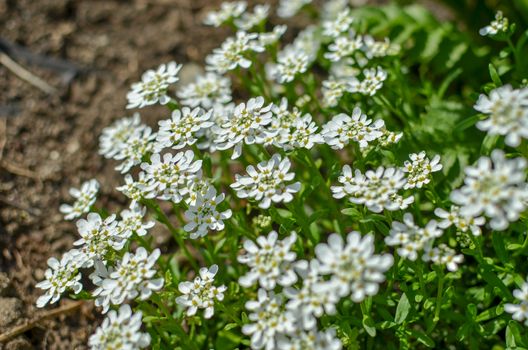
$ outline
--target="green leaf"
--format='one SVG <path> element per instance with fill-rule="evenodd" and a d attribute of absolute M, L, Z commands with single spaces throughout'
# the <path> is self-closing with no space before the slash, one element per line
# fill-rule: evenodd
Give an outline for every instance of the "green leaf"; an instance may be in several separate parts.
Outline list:
<path fill-rule="evenodd" d="M 478 315 L 475 319 L 476 322 L 481 322 L 489 320 L 496 317 L 500 315 L 504 312 L 504 309 L 502 305 L 498 305 L 500 306 L 493 307 L 484 311 Z"/>
<path fill-rule="evenodd" d="M 404 322 L 408 315 L 411 307 L 408 299 L 405 293 L 403 293 L 399 301 L 396 309 L 396 313 L 394 321 L 398 324 L 400 324 Z"/>
<path fill-rule="evenodd" d="M 506 250 L 504 240 L 504 233 L 493 231 L 492 236 L 492 243 L 496 253 L 501 262 L 506 263 L 509 261 L 509 256 Z"/>
<path fill-rule="evenodd" d="M 435 343 L 434 340 L 424 333 L 423 331 L 419 330 L 409 330 L 412 336 L 416 338 L 419 342 L 430 348 L 431 348 L 435 347 Z"/>
<path fill-rule="evenodd" d="M 503 84 L 496 69 L 495 68 L 491 62 L 488 67 L 489 69 L 490 76 L 492 80 L 496 87 L 499 87 L 503 85 Z"/>
<path fill-rule="evenodd" d="M 370 316 L 364 315 L 362 324 L 367 333 L 372 337 L 375 337 L 376 335 L 376 331 L 375 324 L 373 320 Z"/>

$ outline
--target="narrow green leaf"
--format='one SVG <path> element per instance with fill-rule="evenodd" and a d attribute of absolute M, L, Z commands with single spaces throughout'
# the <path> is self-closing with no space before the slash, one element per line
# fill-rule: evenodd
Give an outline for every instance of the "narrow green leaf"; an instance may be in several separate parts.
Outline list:
<path fill-rule="evenodd" d="M 396 313 L 394 321 L 398 324 L 400 324 L 404 322 L 408 315 L 411 307 L 408 299 L 405 293 L 403 293 L 399 301 L 396 309 Z"/>

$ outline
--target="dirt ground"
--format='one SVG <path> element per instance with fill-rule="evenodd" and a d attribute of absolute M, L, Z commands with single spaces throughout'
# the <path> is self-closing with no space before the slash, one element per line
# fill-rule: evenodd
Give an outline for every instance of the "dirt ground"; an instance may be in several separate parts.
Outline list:
<path fill-rule="evenodd" d="M 113 169 L 114 164 L 97 155 L 98 137 L 102 128 L 125 115 L 126 94 L 131 83 L 138 80 L 144 70 L 172 60 L 182 63 L 202 63 L 204 55 L 221 43 L 227 32 L 201 25 L 204 12 L 216 6 L 218 0 L 137 0 L 133 1 L 99 0 L 0 0 L 0 52 L 14 43 L 30 51 L 16 57 L 10 55 L 15 61 L 56 88 L 57 93 L 47 94 L 24 81 L 0 64 L 0 333 L 42 313 L 33 305 L 41 292 L 33 287 L 43 276 L 49 256 L 59 256 L 71 246 L 76 237 L 75 224 L 64 221 L 58 209 L 60 204 L 70 201 L 67 189 L 95 176 L 102 184 L 101 199 L 109 201 L 119 201 L 113 190 L 120 178 Z M 9 343 L 0 345 L 0 349 L 86 349 L 87 339 L 99 322 L 90 302 L 72 312 L 41 323 Z M 142 117 L 151 123 L 164 116 L 162 111 L 154 108 L 143 111 Z M 33 54 L 64 60 L 55 66 Z"/>

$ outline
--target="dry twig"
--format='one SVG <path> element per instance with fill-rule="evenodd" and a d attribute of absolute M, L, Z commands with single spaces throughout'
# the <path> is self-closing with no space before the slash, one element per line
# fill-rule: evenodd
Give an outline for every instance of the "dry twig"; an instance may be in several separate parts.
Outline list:
<path fill-rule="evenodd" d="M 38 88 L 48 94 L 54 94 L 57 90 L 52 86 L 23 67 L 12 59 L 6 54 L 0 51 L 0 64 L 4 65 L 8 69 L 20 78 L 25 81 Z"/>

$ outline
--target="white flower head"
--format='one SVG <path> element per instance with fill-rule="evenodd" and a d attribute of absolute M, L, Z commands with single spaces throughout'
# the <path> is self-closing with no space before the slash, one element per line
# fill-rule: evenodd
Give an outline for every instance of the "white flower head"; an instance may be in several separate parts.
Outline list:
<path fill-rule="evenodd" d="M 456 206 L 451 206 L 450 211 L 447 211 L 441 208 L 436 208 L 434 211 L 435 215 L 442 219 L 444 219 L 438 223 L 439 228 L 445 229 L 453 225 L 461 232 L 466 232 L 471 229 L 472 234 L 476 236 L 480 235 L 482 231 L 481 228 L 486 222 L 485 218 L 481 216 L 479 217 L 463 217 L 460 213 L 460 207 Z"/>
<path fill-rule="evenodd" d="M 259 202 L 259 207 L 263 209 L 269 208 L 272 202 L 277 203 L 282 202 L 287 203 L 293 201 L 293 194 L 298 192 L 301 186 L 300 182 L 290 183 L 294 178 L 295 174 L 293 172 L 289 172 L 291 164 L 290 160 L 287 158 L 282 159 L 280 154 L 274 154 L 270 160 L 259 163 L 256 168 L 251 165 L 247 167 L 248 176 L 235 175 L 236 182 L 230 185 L 236 191 L 238 198 L 248 198 L 253 199 Z"/>
<path fill-rule="evenodd" d="M 271 73 L 275 78 L 278 83 L 282 84 L 287 83 L 293 81 L 296 76 L 301 74 L 307 71 L 310 61 L 309 57 L 301 50 L 297 50 L 294 48 L 288 48 L 278 53 L 277 64 L 273 66 Z"/>
<path fill-rule="evenodd" d="M 345 57 L 350 56 L 356 51 L 361 49 L 363 46 L 363 40 L 362 36 L 355 36 L 353 31 L 351 36 L 340 36 L 336 38 L 332 44 L 330 44 L 328 48 L 330 50 L 324 56 L 329 60 L 335 62 L 339 61 Z"/>
<path fill-rule="evenodd" d="M 125 180 L 125 184 L 116 188 L 117 190 L 121 192 L 127 197 L 131 200 L 131 206 L 133 206 L 142 199 L 147 198 L 154 198 L 155 194 L 151 193 L 148 189 L 148 180 L 146 177 L 144 172 L 140 172 L 138 180 L 135 182 L 131 174 L 126 174 L 124 178 Z"/>
<path fill-rule="evenodd" d="M 78 247 L 78 250 L 73 250 L 75 258 L 80 267 L 90 267 L 94 265 L 95 261 L 99 260 L 106 261 L 106 255 L 114 250 L 118 251 L 122 249 L 127 239 L 126 233 L 118 229 L 118 222 L 115 220 L 116 216 L 112 215 L 104 219 L 97 213 L 89 213 L 86 220 L 82 219 L 78 220 L 76 224 L 79 234 L 82 237 L 73 244 Z"/>
<path fill-rule="evenodd" d="M 181 104 L 192 108 L 200 106 L 205 109 L 210 109 L 215 105 L 228 103 L 232 100 L 231 93 L 231 82 L 229 78 L 221 76 L 211 72 L 209 72 L 204 75 L 199 75 L 194 82 L 183 87 L 177 92 L 177 96 L 181 99 Z"/>
<path fill-rule="evenodd" d="M 204 24 L 213 26 L 218 27 L 227 22 L 242 15 L 247 7 L 247 1 L 236 1 L 232 2 L 222 2 L 220 10 L 216 11 L 212 11 L 208 13 L 204 21 Z"/>
<path fill-rule="evenodd" d="M 134 113 L 133 117 L 119 119 L 109 126 L 104 128 L 99 138 L 99 153 L 106 158 L 112 158 L 122 150 L 126 145 L 126 141 L 133 135 L 145 127 L 141 122 L 139 113 Z"/>
<path fill-rule="evenodd" d="M 290 311 L 286 310 L 283 303 L 283 299 L 281 295 L 276 295 L 273 291 L 267 292 L 263 289 L 258 290 L 257 300 L 248 301 L 245 305 L 247 310 L 252 311 L 249 315 L 249 320 L 253 322 L 242 327 L 242 333 L 251 336 L 251 349 L 259 349 L 272 350 L 277 349 L 277 337 L 283 334 L 290 333 L 295 330 L 295 320 L 293 315 Z"/>
<path fill-rule="evenodd" d="M 142 312 L 133 313 L 129 305 L 125 304 L 120 307 L 118 312 L 111 310 L 101 325 L 89 339 L 88 344 L 91 350 L 118 349 L 136 350 L 145 348 L 149 346 L 151 339 L 149 333 L 142 333 L 140 329 L 142 325 Z"/>
<path fill-rule="evenodd" d="M 159 121 L 159 129 L 156 140 L 155 151 L 159 152 L 166 148 L 170 147 L 178 150 L 188 146 L 194 145 L 197 141 L 198 134 L 201 130 L 209 128 L 214 124 L 210 119 L 212 111 L 204 112 L 199 106 L 192 110 L 188 107 L 184 107 L 180 110 L 173 110 L 171 119 Z"/>
<path fill-rule="evenodd" d="M 170 98 L 167 94 L 168 87 L 179 80 L 178 74 L 182 66 L 173 61 L 166 64 L 162 64 L 155 70 L 147 70 L 142 76 L 142 81 L 132 84 L 132 90 L 127 95 L 128 103 L 127 108 L 141 108 L 158 103 L 163 105 L 169 102 Z"/>
<path fill-rule="evenodd" d="M 492 151 L 491 158 L 481 157 L 474 166 L 470 166 L 465 169 L 464 187 L 451 192 L 451 200 L 460 207 L 460 214 L 464 217 L 476 217 L 483 213 L 490 218 L 490 227 L 495 230 L 504 230 L 508 227 L 510 222 L 516 221 L 525 209 L 528 196 L 528 186 L 525 180 L 526 176 L 525 170 L 527 166 L 525 158 L 506 159 L 503 151 L 497 149 Z"/>
<path fill-rule="evenodd" d="M 204 309 L 204 317 L 207 319 L 211 318 L 214 314 L 214 305 L 215 301 L 222 301 L 224 298 L 224 293 L 227 289 L 226 285 L 214 286 L 214 278 L 218 271 L 218 266 L 213 264 L 210 268 L 202 267 L 199 272 L 199 275 L 191 282 L 179 282 L 178 289 L 183 295 L 176 298 L 176 303 L 185 307 L 187 316 L 191 316 L 195 315 L 198 309 Z"/>
<path fill-rule="evenodd" d="M 430 261 L 437 265 L 445 265 L 449 271 L 458 271 L 458 265 L 463 262 L 463 254 L 456 254 L 455 250 L 442 243 L 437 247 L 426 247 L 425 252 L 422 258 L 425 262 Z"/>
<path fill-rule="evenodd" d="M 103 308 L 102 312 L 106 313 L 111 305 L 120 305 L 126 300 L 132 300 L 138 297 L 141 300 L 147 300 L 151 295 L 153 291 L 157 291 L 161 289 L 164 283 L 164 278 L 153 278 L 156 274 L 154 266 L 160 255 L 160 250 L 156 249 L 149 255 L 145 248 L 139 247 L 135 254 L 126 252 L 116 268 L 109 273 L 102 281 L 99 286 L 92 294 L 97 297 L 95 304 Z"/>
<path fill-rule="evenodd" d="M 272 45 L 278 42 L 279 40 L 286 31 L 288 26 L 284 25 L 276 25 L 271 32 L 267 32 L 261 33 L 259 35 L 259 42 L 261 46 L 267 46 Z"/>
<path fill-rule="evenodd" d="M 78 294 L 82 290 L 81 275 L 78 271 L 79 266 L 78 265 L 75 258 L 75 251 L 73 250 L 64 254 L 60 260 L 53 257 L 49 258 L 47 262 L 48 268 L 45 272 L 45 280 L 42 281 L 36 284 L 36 287 L 47 291 L 43 295 L 38 298 L 36 303 L 37 307 L 42 308 L 48 303 L 52 304 L 58 301 L 63 293 L 68 290 L 72 290 L 74 294 Z"/>
<path fill-rule="evenodd" d="M 243 144 L 253 144 L 257 142 L 257 137 L 262 133 L 262 129 L 271 122 L 272 113 L 271 112 L 271 104 L 264 106 L 264 97 L 251 98 L 247 103 L 242 103 L 236 106 L 232 115 L 225 120 L 222 124 L 213 126 L 213 131 L 217 136 L 215 142 L 218 149 L 223 150 L 235 147 L 231 159 L 237 159 L 241 154 Z"/>
<path fill-rule="evenodd" d="M 332 118 L 333 119 L 323 126 L 322 135 L 328 145 L 335 149 L 343 149 L 351 141 L 357 142 L 361 148 L 367 147 L 369 143 L 381 137 L 384 124 L 383 120 L 379 119 L 374 122 L 363 113 L 359 107 L 355 107 L 351 116 L 344 114 L 340 114 Z"/>
<path fill-rule="evenodd" d="M 193 151 L 189 150 L 184 152 L 180 152 L 175 155 L 167 153 L 162 156 L 156 153 L 151 156 L 150 163 L 142 163 L 141 167 L 145 172 L 145 176 L 148 182 L 148 190 L 154 195 L 163 200 L 169 200 L 178 204 L 188 192 L 187 184 L 189 180 L 193 178 L 198 174 L 202 164 L 202 160 L 197 160 L 193 162 L 194 155 Z"/>
<path fill-rule="evenodd" d="M 490 92 L 489 96 L 482 94 L 478 100 L 474 107 L 477 111 L 487 115 L 487 119 L 479 121 L 476 125 L 478 129 L 486 131 L 491 135 L 506 135 L 505 142 L 508 146 L 515 147 L 519 146 L 522 139 L 528 139 L 528 88 L 513 89 L 511 85 L 506 85 L 495 89 Z"/>
<path fill-rule="evenodd" d="M 509 27 L 509 23 L 508 18 L 504 17 L 502 12 L 498 11 L 495 16 L 495 20 L 492 21 L 489 25 L 484 27 L 479 30 L 479 34 L 483 36 L 494 36 L 500 33 L 505 33 L 507 32 Z"/>
<path fill-rule="evenodd" d="M 528 327 L 528 280 L 521 285 L 520 289 L 516 289 L 513 291 L 513 295 L 520 303 L 513 304 L 511 303 L 506 303 L 504 306 L 504 310 L 509 313 L 512 314 L 512 318 L 517 321 L 522 322 Z"/>
<path fill-rule="evenodd" d="M 323 22 L 323 35 L 330 37 L 335 38 L 339 36 L 343 33 L 348 31 L 350 27 L 354 20 L 354 19 L 351 15 L 349 7 L 340 12 L 335 19 L 327 20 Z"/>
<path fill-rule="evenodd" d="M 314 328 L 315 329 L 306 330 L 302 331 L 298 330 L 292 333 L 290 337 L 283 336 L 278 339 L 277 345 L 279 350 L 342 350 L 342 343 L 336 335 L 335 329 L 331 328 L 324 331 L 320 331 Z"/>
<path fill-rule="evenodd" d="M 252 52 L 264 52 L 264 48 L 258 41 L 259 33 L 247 33 L 244 31 L 238 31 L 235 37 L 230 37 L 222 44 L 220 48 L 214 49 L 212 54 L 206 57 L 206 70 L 222 74 L 240 67 L 246 69 L 251 66 L 252 62 L 247 56 Z"/>
<path fill-rule="evenodd" d="M 427 248 L 431 245 L 435 238 L 442 236 L 443 232 L 439 227 L 437 222 L 434 220 L 429 221 L 423 228 L 415 224 L 413 216 L 409 213 L 404 213 L 403 222 L 393 221 L 389 236 L 385 237 L 385 243 L 390 246 L 398 246 L 397 252 L 399 256 L 406 258 L 412 261 L 416 260 L 419 252 Z"/>
<path fill-rule="evenodd" d="M 378 66 L 379 67 L 362 70 L 362 72 L 364 79 L 360 81 L 357 77 L 353 77 L 349 79 L 348 84 L 347 91 L 354 93 L 359 93 L 364 95 L 371 96 L 375 95 L 377 91 L 383 87 L 383 83 L 387 77 L 387 72 Z"/>
<path fill-rule="evenodd" d="M 410 161 L 406 160 L 402 169 L 407 175 L 407 182 L 404 187 L 405 189 L 420 188 L 427 184 L 431 181 L 432 173 L 442 170 L 442 165 L 440 162 L 440 157 L 438 154 L 431 160 L 427 157 L 425 151 L 418 153 L 409 154 Z"/>
<path fill-rule="evenodd" d="M 95 202 L 97 198 L 97 194 L 99 190 L 99 184 L 96 179 L 92 179 L 87 181 L 82 184 L 80 189 L 72 188 L 71 187 L 69 191 L 70 195 L 76 199 L 73 205 L 62 204 L 59 209 L 61 213 L 65 214 L 65 220 L 71 220 L 80 217 L 85 213 L 89 212 L 91 207 Z"/>
<path fill-rule="evenodd" d="M 322 89 L 321 89 L 323 96 L 322 104 L 326 107 L 336 107 L 339 101 L 345 92 L 347 87 L 347 81 L 345 80 L 334 77 L 330 77 L 329 79 L 322 82 Z"/>
<path fill-rule="evenodd" d="M 342 175 L 337 180 L 344 185 L 331 187 L 335 198 L 342 198 L 346 196 L 352 203 L 365 205 L 371 211 L 376 212 L 380 212 L 384 209 L 391 211 L 406 209 L 414 200 L 414 196 L 404 197 L 398 193 L 404 186 L 406 182 L 404 173 L 400 170 L 396 168 L 389 168 L 379 167 L 374 171 L 369 169 L 364 175 L 357 168 L 353 175 L 350 166 L 344 165 Z"/>
<path fill-rule="evenodd" d="M 190 232 L 190 238 L 195 239 L 206 236 L 209 229 L 212 230 L 219 231 L 223 230 L 225 226 L 223 220 L 229 219 L 233 212 L 229 209 L 222 212 L 217 211 L 217 206 L 224 200 L 225 196 L 224 194 L 217 195 L 216 189 L 212 186 L 209 186 L 205 195 L 198 193 L 195 203 L 189 206 L 189 209 L 185 211 L 185 218 L 189 221 L 184 227 L 185 232 Z"/>
<path fill-rule="evenodd" d="M 246 240 L 243 245 L 246 252 L 247 253 L 238 257 L 239 262 L 250 267 L 250 271 L 243 276 L 239 278 L 239 284 L 244 287 L 249 287 L 253 285 L 258 281 L 259 285 L 264 289 L 271 290 L 278 284 L 282 286 L 289 286 L 297 281 L 297 277 L 291 265 L 296 257 L 296 253 L 291 251 L 291 249 L 297 237 L 294 231 L 289 236 L 282 240 L 278 240 L 278 235 L 276 231 L 271 231 L 267 237 L 261 236 L 257 237 L 256 244 L 250 240 Z"/>
<path fill-rule="evenodd" d="M 114 168 L 122 173 L 126 173 L 134 166 L 141 164 L 142 158 L 150 153 L 154 150 L 156 135 L 150 127 L 144 127 L 139 130 L 128 138 L 119 153 L 114 156 L 114 159 L 123 161 L 120 165 Z"/>
<path fill-rule="evenodd" d="M 364 43 L 363 50 L 367 58 L 370 59 L 378 57 L 392 56 L 397 54 L 401 51 L 399 45 L 391 43 L 389 39 L 385 38 L 383 41 L 379 41 L 373 40 L 375 39 L 368 35 L 364 37 Z"/>
<path fill-rule="evenodd" d="M 361 302 L 368 296 L 372 296 L 377 294 L 379 289 L 379 284 L 385 280 L 384 273 L 393 265 L 393 258 L 391 254 L 378 255 L 374 254 L 374 236 L 371 234 L 362 237 L 360 233 L 354 231 L 349 233 L 346 240 L 346 244 L 341 236 L 337 234 L 330 235 L 328 239 L 328 244 L 321 243 L 316 246 L 315 251 L 317 258 L 320 262 L 320 270 L 322 275 L 330 275 L 330 279 L 327 283 L 334 289 L 339 296 L 344 297 L 351 295 L 351 299 L 355 302 Z"/>
<path fill-rule="evenodd" d="M 260 25 L 265 22 L 268 17 L 270 6 L 267 4 L 259 4 L 254 7 L 252 13 L 246 12 L 242 14 L 240 18 L 235 19 L 234 23 L 239 29 L 248 31 Z"/>
<path fill-rule="evenodd" d="M 117 229 L 123 237 L 129 238 L 134 232 L 139 236 L 145 236 L 150 228 L 151 228 L 155 225 L 155 221 L 147 221 L 146 223 L 142 222 L 146 212 L 146 208 L 141 206 L 137 203 L 129 207 L 131 208 L 123 210 L 120 214 L 121 220 L 118 222 Z"/>

